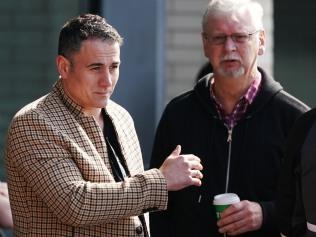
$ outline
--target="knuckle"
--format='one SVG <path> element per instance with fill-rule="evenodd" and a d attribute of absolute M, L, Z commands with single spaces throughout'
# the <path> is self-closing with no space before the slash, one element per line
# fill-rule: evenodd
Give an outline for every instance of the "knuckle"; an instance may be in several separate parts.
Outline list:
<path fill-rule="evenodd" d="M 245 211 L 247 216 L 252 216 L 253 214 L 252 210 L 250 209 L 246 209 Z"/>
<path fill-rule="evenodd" d="M 183 166 L 184 168 L 189 169 L 190 168 L 190 164 L 189 161 L 184 161 Z"/>
<path fill-rule="evenodd" d="M 245 206 L 249 207 L 251 204 L 252 203 L 248 200 L 246 200 L 244 201 L 245 205 Z"/>
<path fill-rule="evenodd" d="M 255 221 L 254 223 L 253 221 L 250 225 L 250 228 L 253 229 L 256 227 Z"/>

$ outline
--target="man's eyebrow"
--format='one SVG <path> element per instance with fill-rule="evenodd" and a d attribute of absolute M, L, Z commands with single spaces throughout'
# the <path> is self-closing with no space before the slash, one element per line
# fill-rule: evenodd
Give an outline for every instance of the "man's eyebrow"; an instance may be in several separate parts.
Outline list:
<path fill-rule="evenodd" d="M 87 68 L 95 67 L 99 67 L 105 65 L 102 63 L 92 63 L 88 65 L 87 64 Z M 119 65 L 120 63 L 120 61 L 115 61 L 117 62 L 113 62 L 112 65 Z"/>
<path fill-rule="evenodd" d="M 101 63 L 92 63 L 86 66 L 89 68 L 94 67 L 98 67 L 104 65 Z"/>

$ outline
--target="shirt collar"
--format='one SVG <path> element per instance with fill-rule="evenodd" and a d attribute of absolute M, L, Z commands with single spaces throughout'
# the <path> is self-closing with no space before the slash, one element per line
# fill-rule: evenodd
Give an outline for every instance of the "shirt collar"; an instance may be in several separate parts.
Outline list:
<path fill-rule="evenodd" d="M 243 99 L 245 99 L 249 105 L 252 103 L 258 92 L 261 84 L 262 76 L 261 78 L 261 73 L 258 73 L 255 77 L 250 86 L 246 92 L 240 99 L 239 101 Z M 214 91 L 214 76 L 211 80 L 210 92 L 211 98 L 213 98 L 214 99 L 216 103 L 220 104 L 218 99 L 216 97 Z"/>

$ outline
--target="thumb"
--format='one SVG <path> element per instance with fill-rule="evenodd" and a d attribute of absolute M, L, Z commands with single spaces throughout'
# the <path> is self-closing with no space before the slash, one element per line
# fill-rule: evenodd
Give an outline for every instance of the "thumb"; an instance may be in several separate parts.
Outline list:
<path fill-rule="evenodd" d="M 171 155 L 175 156 L 179 156 L 181 152 L 181 145 L 177 145 L 176 147 L 171 154 Z"/>

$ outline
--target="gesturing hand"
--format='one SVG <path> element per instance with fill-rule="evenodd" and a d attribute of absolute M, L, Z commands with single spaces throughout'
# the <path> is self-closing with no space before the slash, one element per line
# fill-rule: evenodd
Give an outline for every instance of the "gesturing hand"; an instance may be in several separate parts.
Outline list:
<path fill-rule="evenodd" d="M 177 145 L 175 149 L 166 159 L 160 168 L 160 170 L 166 179 L 168 191 L 176 191 L 192 185 L 201 186 L 201 180 L 203 176 L 201 172 L 203 168 L 198 157 L 194 155 L 190 154 L 180 155 L 181 151 L 181 146 Z"/>

